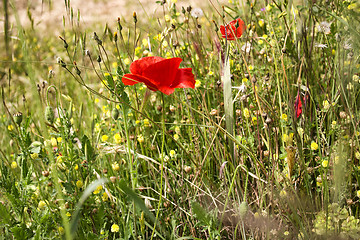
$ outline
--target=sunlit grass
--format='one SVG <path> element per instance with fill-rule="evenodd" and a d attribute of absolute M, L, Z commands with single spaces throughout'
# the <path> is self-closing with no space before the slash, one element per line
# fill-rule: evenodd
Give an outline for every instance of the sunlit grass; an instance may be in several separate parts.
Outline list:
<path fill-rule="evenodd" d="M 45 35 L 35 27 L 25 27 L 18 21 L 11 23 L 17 28 L 3 34 L 0 74 L 1 91 L 0 140 L 0 229 L 4 238 L 29 239 L 180 239 L 295 239 L 334 238 L 355 239 L 360 238 L 359 217 L 360 180 L 359 115 L 359 5 L 354 1 L 321 3 L 309 1 L 289 5 L 288 1 L 258 2 L 254 4 L 231 1 L 225 6 L 212 5 L 205 9 L 183 7 L 175 1 L 153 3 L 163 10 L 159 18 L 146 18 L 130 9 L 128 18 L 115 19 L 113 23 L 81 29 L 68 0 L 61 37 L 51 33 Z M 135 71 L 129 67 L 134 61 L 152 56 L 183 59 L 179 68 L 191 68 L 196 80 L 194 88 L 182 88 L 169 95 L 153 90 L 159 87 L 140 83 L 126 87 L 122 81 L 124 75 Z M 242 35 L 231 39 L 232 32 L 223 35 L 219 29 L 238 17 L 245 21 L 246 29 Z"/>

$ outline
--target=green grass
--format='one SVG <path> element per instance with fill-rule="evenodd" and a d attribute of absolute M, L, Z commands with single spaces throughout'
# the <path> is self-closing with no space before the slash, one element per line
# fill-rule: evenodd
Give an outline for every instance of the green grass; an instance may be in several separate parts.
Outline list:
<path fill-rule="evenodd" d="M 282 1 L 230 3 L 223 7 L 215 4 L 198 17 L 193 16 L 194 9 L 180 7 L 169 1 L 159 7 L 164 10 L 159 19 L 145 19 L 140 14 L 120 19 L 114 24 L 101 23 L 82 29 L 73 13 L 70 1 L 66 1 L 67 10 L 60 38 L 51 33 L 45 34 L 35 26 L 25 27 L 17 20 L 5 24 L 10 28 L 1 35 L 0 70 L 1 97 L 0 118 L 0 239 L 301 239 L 358 239 L 360 235 L 359 215 L 360 181 L 359 107 L 360 41 L 360 5 L 354 1 L 331 1 L 327 3 L 308 1 Z M 149 91 L 145 85 L 124 86 L 120 78 L 130 71 L 130 62 L 150 55 L 182 58 L 181 67 L 191 67 L 197 81 L 195 89 L 178 89 L 170 95 Z M 243 19 L 247 27 L 240 39 L 232 41 L 221 38 L 220 26 L 237 18 Z M 16 9 L 9 6 L 7 12 L 0 10 L 3 18 L 8 14 L 18 19 Z M 297 95 L 302 101 L 302 113 L 296 117 Z M 245 50 L 246 43 L 252 47 Z"/>

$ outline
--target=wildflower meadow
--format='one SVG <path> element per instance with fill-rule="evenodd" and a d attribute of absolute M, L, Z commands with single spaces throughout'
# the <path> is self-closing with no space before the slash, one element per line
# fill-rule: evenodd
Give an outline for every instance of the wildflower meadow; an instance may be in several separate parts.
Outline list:
<path fill-rule="evenodd" d="M 74 8 L 71 1 L 21 1 L 3 0 L 0 9 L 0 80 L 1 92 L 0 115 L 0 239 L 296 239 L 360 239 L 360 102 L 360 2 L 355 0 L 225 0 L 184 1 L 180 0 L 129 0 L 121 13 L 110 21 L 98 20 L 95 14 L 91 23 L 82 17 L 83 8 Z M 52 14 L 56 6 L 61 6 L 61 20 L 55 24 L 41 20 L 34 7 L 41 5 L 41 14 Z M 82 6 L 95 3 L 98 9 L 108 7 L 106 0 L 89 1 Z"/>

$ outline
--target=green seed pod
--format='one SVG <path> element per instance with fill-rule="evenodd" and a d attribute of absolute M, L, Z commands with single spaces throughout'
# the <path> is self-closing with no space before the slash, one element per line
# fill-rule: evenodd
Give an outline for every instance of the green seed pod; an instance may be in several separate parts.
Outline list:
<path fill-rule="evenodd" d="M 23 119 L 23 116 L 21 112 L 18 112 L 14 114 L 13 113 L 13 117 L 16 124 L 20 125 Z"/>
<path fill-rule="evenodd" d="M 118 119 L 119 115 L 119 110 L 117 108 L 113 108 L 111 113 L 112 117 L 115 121 Z"/>
<path fill-rule="evenodd" d="M 46 121 L 47 121 L 51 124 L 53 124 L 55 119 L 55 114 L 52 108 L 53 107 L 47 106 L 45 110 L 45 117 Z"/>

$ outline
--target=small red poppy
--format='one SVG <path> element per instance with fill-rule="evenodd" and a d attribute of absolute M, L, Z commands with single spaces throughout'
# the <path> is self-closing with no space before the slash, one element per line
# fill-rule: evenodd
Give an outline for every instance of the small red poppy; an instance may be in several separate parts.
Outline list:
<path fill-rule="evenodd" d="M 296 98 L 294 106 L 296 113 L 296 117 L 299 118 L 300 114 L 301 116 L 302 110 L 302 104 L 301 99 L 299 91 L 298 94 Z"/>
<path fill-rule="evenodd" d="M 246 28 L 244 21 L 239 18 L 237 19 L 232 21 L 228 24 L 225 26 L 221 25 L 220 27 L 220 31 L 222 35 L 223 38 L 227 38 L 227 40 L 234 40 L 241 37 L 241 36 Z M 226 28 L 226 32 L 225 30 Z"/>
<path fill-rule="evenodd" d="M 125 74 L 122 78 L 122 82 L 126 85 L 132 85 L 136 84 L 140 82 L 144 83 L 150 90 L 155 91 L 160 91 L 168 95 L 174 92 L 175 88 L 195 88 L 195 81 L 193 73 L 191 68 L 179 68 L 181 61 L 182 63 L 182 58 L 173 58 L 167 59 L 160 57 L 154 56 L 152 57 L 145 57 L 135 61 L 130 65 L 130 74 Z"/>

